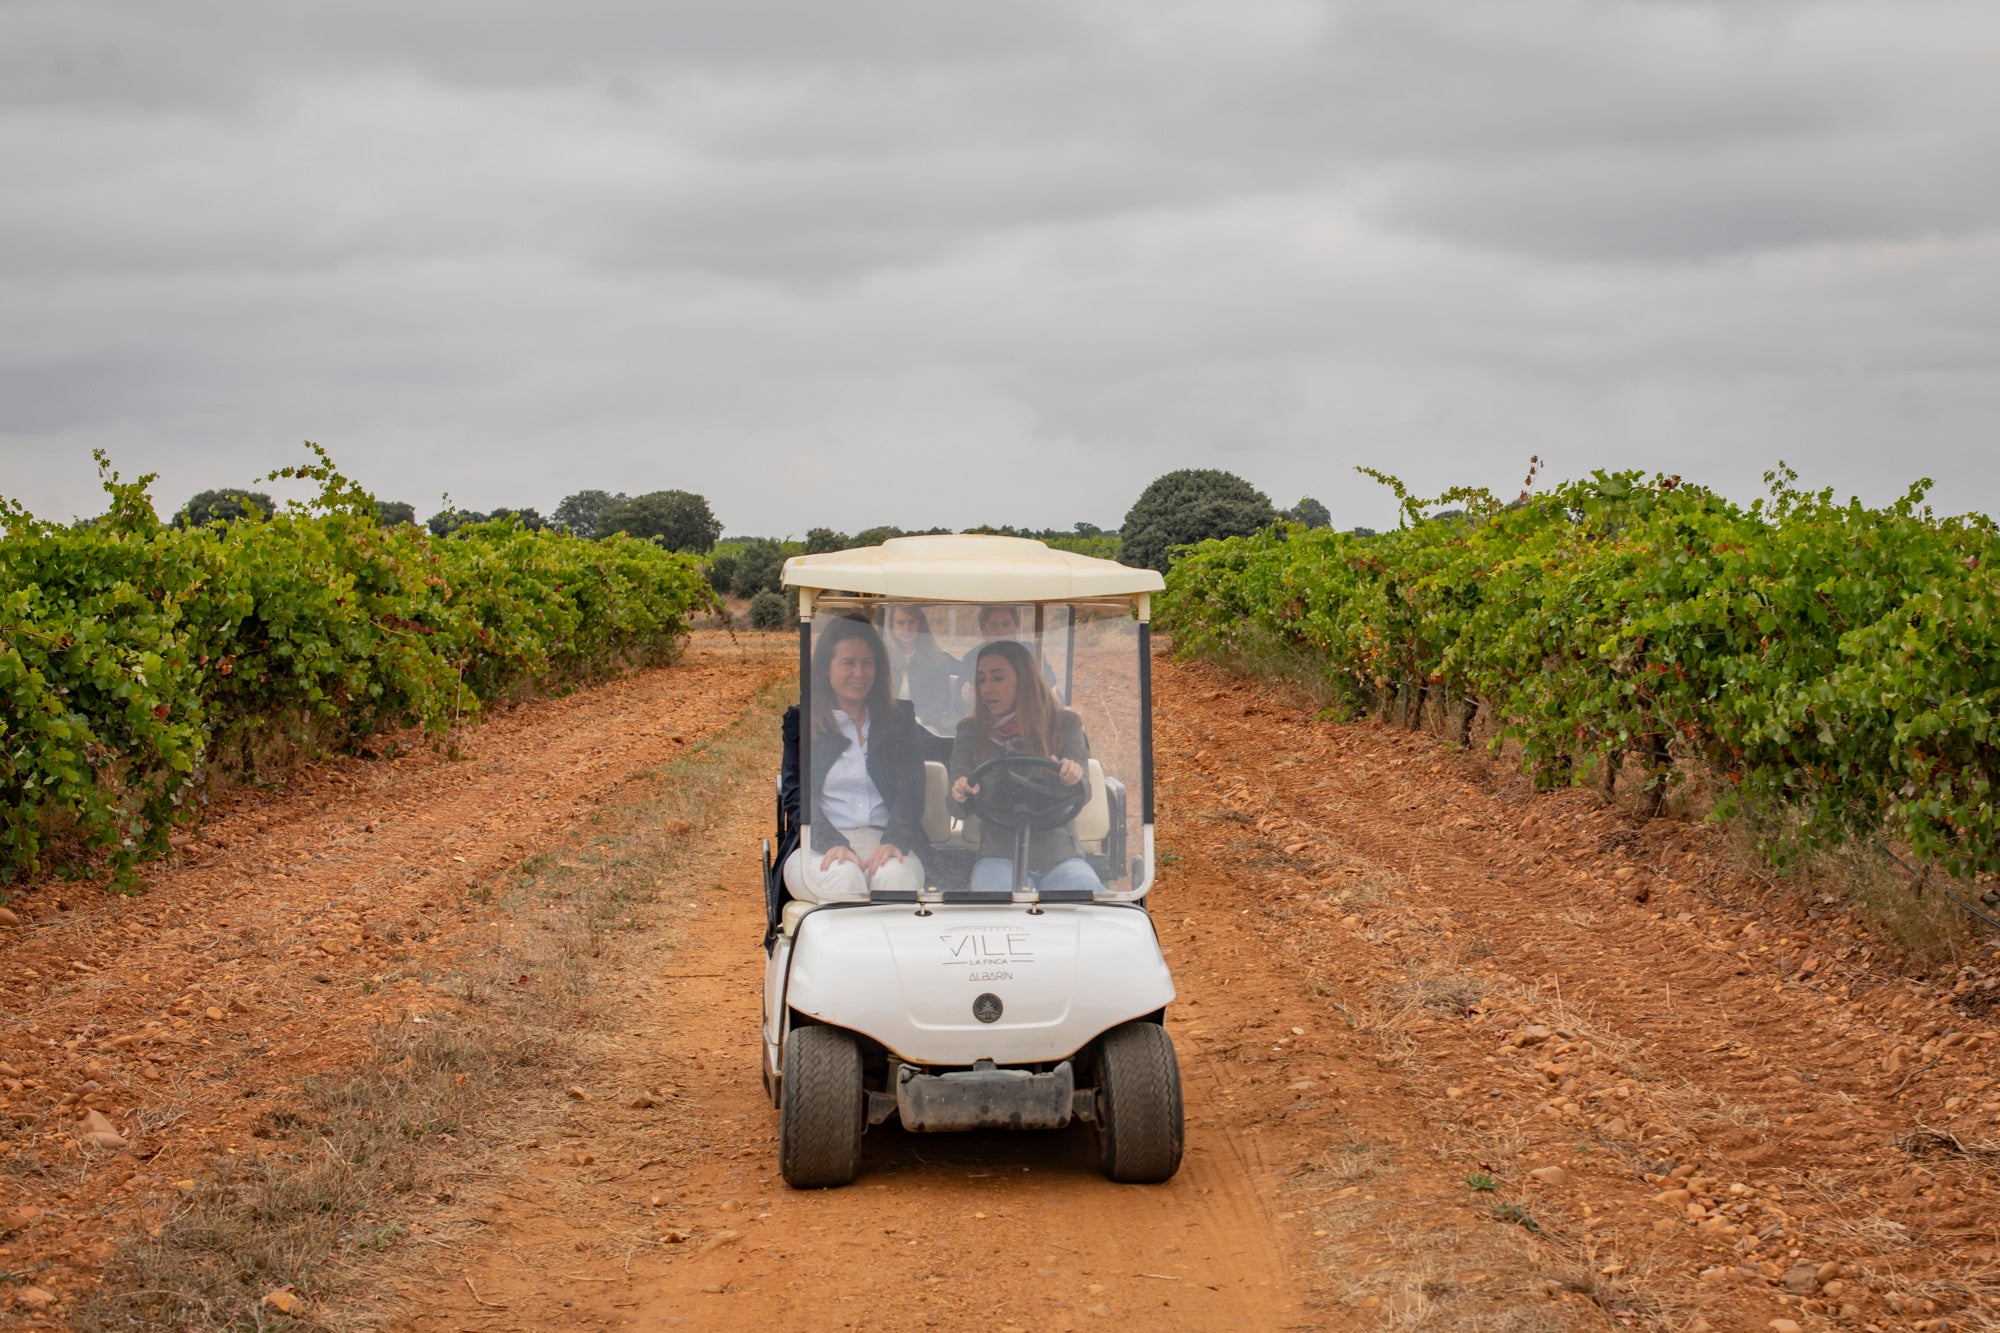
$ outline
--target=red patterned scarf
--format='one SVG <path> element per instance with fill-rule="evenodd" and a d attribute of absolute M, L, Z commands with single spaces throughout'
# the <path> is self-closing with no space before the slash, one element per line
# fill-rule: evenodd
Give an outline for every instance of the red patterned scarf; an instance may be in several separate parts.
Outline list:
<path fill-rule="evenodd" d="M 1022 734 L 1016 710 L 996 719 L 989 719 L 985 725 L 987 739 L 1003 753 L 1012 754 L 1019 749 Z"/>

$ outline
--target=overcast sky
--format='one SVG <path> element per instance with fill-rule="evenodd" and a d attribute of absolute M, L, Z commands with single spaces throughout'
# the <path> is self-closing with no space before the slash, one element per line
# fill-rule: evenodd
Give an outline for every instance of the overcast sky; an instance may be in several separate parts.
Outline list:
<path fill-rule="evenodd" d="M 1394 503 L 1351 467 L 1379 465 L 1431 493 L 1459 481 L 1512 489 L 1538 452 L 1556 477 L 1607 467 L 1661 468 L 1749 499 L 1773 462 L 1876 502 L 1929 474 L 1941 509 L 2000 508 L 2000 6 L 1942 3 L 1131 0 L 718 0 L 134 2 L 0 0 L 0 491 L 53 518 L 100 509 L 90 449 L 102 445 L 126 474 L 156 470 L 163 513 L 202 487 L 245 484 L 317 440 L 384 499 L 548 508 L 576 488 L 699 490 L 735 534 L 987 522 L 1116 525 L 1146 480 L 1174 466 L 1230 468 L 1285 505 L 1312 494 L 1344 524 L 1392 522 Z"/>

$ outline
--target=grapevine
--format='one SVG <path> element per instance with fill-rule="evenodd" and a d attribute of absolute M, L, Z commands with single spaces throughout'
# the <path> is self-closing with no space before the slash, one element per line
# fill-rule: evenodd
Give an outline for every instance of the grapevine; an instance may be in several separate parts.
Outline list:
<path fill-rule="evenodd" d="M 1172 570 L 1158 616 L 1183 653 L 1284 652 L 1305 657 L 1361 707 L 1418 718 L 1429 701 L 1491 718 L 1494 745 L 1512 740 L 1537 781 L 1557 784 L 1638 764 L 1654 810 L 1691 764 L 1707 767 L 1722 795 L 1718 813 L 1755 810 L 1777 861 L 1857 836 L 1894 838 L 1951 875 L 2000 870 L 2000 721 L 2000 594 L 1993 575 L 2000 535 L 1986 516 L 1938 517 L 1926 506 L 1927 480 L 1880 509 L 1796 488 L 1797 475 L 1782 467 L 1767 477 L 1769 496 L 1745 507 L 1677 477 L 1605 472 L 1506 501 L 1472 489 L 1421 502 L 1388 476 L 1406 516 L 1400 529 L 1373 537 L 1291 526 L 1192 547 Z M 1464 506 L 1452 516 L 1423 517 L 1446 501 Z"/>
<path fill-rule="evenodd" d="M 318 483 L 318 497 L 266 518 L 180 530 L 159 523 L 148 495 L 151 475 L 126 484 L 98 457 L 110 505 L 104 516 L 75 526 L 41 522 L 11 501 L 0 503 L 0 881 L 40 870 L 52 844 L 63 849 L 61 869 L 101 865 L 125 879 L 139 860 L 164 852 L 172 828 L 198 819 L 204 781 L 217 762 L 248 764 L 271 735 L 306 736 L 336 746 L 407 725 L 441 736 L 487 701 L 514 691 L 556 689 L 671 656 L 684 638 L 690 612 L 713 602 L 697 561 L 625 535 L 592 542 L 499 520 L 462 529 L 442 540 L 412 525 L 380 526 L 372 498 L 310 444 L 316 461 L 272 474 Z"/>

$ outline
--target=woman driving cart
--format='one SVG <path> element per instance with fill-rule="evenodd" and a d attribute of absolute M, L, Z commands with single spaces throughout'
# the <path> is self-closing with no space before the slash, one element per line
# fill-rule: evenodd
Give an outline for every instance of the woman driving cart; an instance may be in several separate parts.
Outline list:
<path fill-rule="evenodd" d="M 963 818 L 981 786 L 971 778 L 975 770 L 1002 756 L 1036 756 L 1052 761 L 1052 775 L 1061 786 L 1075 788 L 1084 783 L 1091 752 L 1079 714 L 1061 707 L 1025 646 L 1010 640 L 996 640 L 980 647 L 975 658 L 975 713 L 959 723 L 949 765 L 954 813 Z M 1030 888 L 1066 896 L 1093 894 L 1104 887 L 1077 844 L 1072 822 L 1030 832 L 1027 877 Z M 988 817 L 981 822 L 978 855 L 972 870 L 971 889 L 984 893 L 1012 891 L 1017 830 Z"/>

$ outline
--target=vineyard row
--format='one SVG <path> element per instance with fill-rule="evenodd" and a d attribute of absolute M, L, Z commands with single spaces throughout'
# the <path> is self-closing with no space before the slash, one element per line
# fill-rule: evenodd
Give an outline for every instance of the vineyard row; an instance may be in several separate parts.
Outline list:
<path fill-rule="evenodd" d="M 146 493 L 150 477 L 128 484 L 107 473 L 110 512 L 78 526 L 45 523 L 0 502 L 0 881 L 38 870 L 53 845 L 68 865 L 102 864 L 119 874 L 166 847 L 172 827 L 195 820 L 216 765 L 249 765 L 277 739 L 338 746 L 390 729 L 417 725 L 439 737 L 490 699 L 516 691 L 553 689 L 671 656 L 683 641 L 691 611 L 713 604 L 699 561 L 626 536 L 590 541 L 501 521 L 466 527 L 441 540 L 412 525 L 380 525 L 372 497 L 339 475 L 321 453 L 319 463 L 282 472 L 321 484 L 319 500 L 299 512 L 183 530 L 161 525 Z"/>
<path fill-rule="evenodd" d="M 1181 652 L 1302 657 L 1360 708 L 1445 715 L 1463 740 L 1480 718 L 1498 743 L 1512 740 L 1538 781 L 1549 786 L 1641 768 L 1653 810 L 1695 764 L 1714 774 L 1720 813 L 1750 811 L 1777 861 L 1854 837 L 1891 838 L 1951 876 L 2000 869 L 2000 827 L 1993 796 L 2000 765 L 2000 625 L 1994 571 L 2000 536 L 1987 517 L 1938 518 L 1924 504 L 1928 481 L 1882 509 L 1794 488 L 1794 473 L 1771 475 L 1771 496 L 1745 507 L 1678 478 L 1607 472 L 1507 501 L 1470 489 L 1421 503 L 1389 476 L 1408 520 L 1399 530 L 1371 537 L 1288 526 L 1193 547 L 1172 570 L 1158 616 Z M 1444 503 L 1463 506 L 1447 516 L 1422 516 Z"/>

